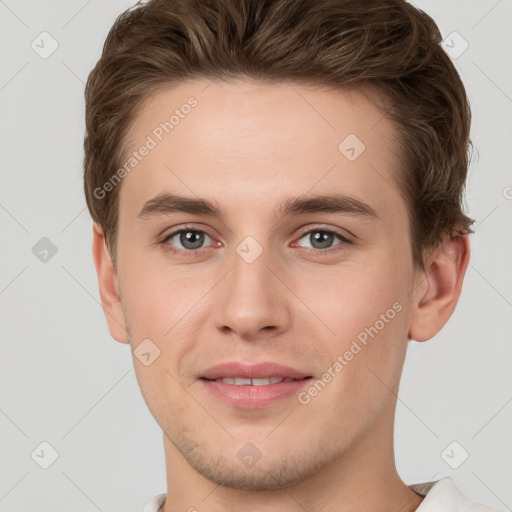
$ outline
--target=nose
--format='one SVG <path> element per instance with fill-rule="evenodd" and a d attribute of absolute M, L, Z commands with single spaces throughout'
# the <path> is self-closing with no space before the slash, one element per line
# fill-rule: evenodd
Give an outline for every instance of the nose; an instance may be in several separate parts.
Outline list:
<path fill-rule="evenodd" d="M 276 259 L 273 260 L 269 250 L 264 249 L 260 255 L 253 261 L 241 252 L 233 251 L 231 259 L 231 270 L 221 282 L 216 294 L 214 305 L 215 310 L 214 317 L 215 326 L 225 333 L 236 333 L 238 338 L 250 341 L 272 337 L 289 329 L 290 319 L 289 291 L 283 283 L 286 279 Z"/>

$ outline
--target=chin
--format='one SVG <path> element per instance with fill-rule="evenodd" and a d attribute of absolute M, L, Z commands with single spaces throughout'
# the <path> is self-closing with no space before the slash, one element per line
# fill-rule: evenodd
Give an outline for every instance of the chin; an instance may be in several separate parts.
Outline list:
<path fill-rule="evenodd" d="M 192 450 L 182 454 L 193 469 L 210 481 L 223 487 L 256 491 L 276 490 L 292 486 L 300 483 L 315 475 L 330 462 L 332 455 L 318 451 L 314 453 L 299 453 L 295 451 L 292 455 L 281 453 L 277 450 L 273 451 L 272 458 L 260 452 L 257 454 L 257 448 L 248 442 L 238 453 L 232 456 L 224 454 L 212 455 L 205 450 L 196 445 Z M 246 456 L 252 454 L 252 458 Z"/>

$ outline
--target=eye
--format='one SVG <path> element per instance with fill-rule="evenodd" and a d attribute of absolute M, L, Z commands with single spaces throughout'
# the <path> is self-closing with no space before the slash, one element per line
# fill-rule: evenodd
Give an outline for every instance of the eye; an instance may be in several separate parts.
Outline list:
<path fill-rule="evenodd" d="M 334 243 L 337 237 L 340 243 L 334 244 L 334 247 L 344 243 L 350 243 L 350 241 L 340 233 L 327 229 L 316 228 L 303 233 L 299 240 L 306 239 L 310 243 L 309 248 L 316 250 L 332 249 Z"/>
<path fill-rule="evenodd" d="M 172 233 L 165 237 L 161 243 L 166 246 L 167 249 L 178 253 L 192 253 L 197 250 L 201 249 L 206 239 L 213 240 L 206 232 L 200 230 L 189 228 L 183 228 Z"/>
<path fill-rule="evenodd" d="M 212 246 L 213 239 L 205 232 L 198 229 L 185 227 L 175 231 L 168 235 L 160 242 L 166 250 L 176 254 L 187 255 L 193 255 L 200 250 L 205 248 L 204 244 L 209 240 Z M 314 252 L 325 253 L 338 250 L 337 246 L 353 243 L 339 232 L 330 229 L 314 228 L 302 234 L 299 240 L 306 239 L 306 245 L 298 244 L 296 241 L 293 246 L 299 245 L 310 249 Z M 335 243 L 337 238 L 339 243 Z"/>

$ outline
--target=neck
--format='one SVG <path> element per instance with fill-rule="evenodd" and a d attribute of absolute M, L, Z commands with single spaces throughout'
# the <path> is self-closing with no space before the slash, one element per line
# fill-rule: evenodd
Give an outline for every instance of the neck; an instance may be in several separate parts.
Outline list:
<path fill-rule="evenodd" d="M 245 512 L 303 512 L 309 510 L 356 512 L 378 510 L 399 510 L 403 512 L 414 512 L 424 498 L 412 491 L 400 478 L 396 470 L 394 458 L 393 433 L 394 406 L 360 439 L 344 453 L 321 467 L 309 478 L 289 487 L 275 490 L 256 490 L 238 489 L 221 486 L 205 478 L 194 469 L 164 434 L 164 443 L 167 472 L 167 499 L 164 506 L 164 512 L 190 511 L 213 512 L 233 512 L 241 510 Z"/>

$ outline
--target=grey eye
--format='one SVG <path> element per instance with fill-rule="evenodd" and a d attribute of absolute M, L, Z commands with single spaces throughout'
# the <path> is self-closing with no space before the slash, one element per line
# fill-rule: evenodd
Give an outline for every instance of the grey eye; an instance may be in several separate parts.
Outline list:
<path fill-rule="evenodd" d="M 310 247 L 314 249 L 323 249 L 330 248 L 333 244 L 334 239 L 337 238 L 340 240 L 339 244 L 343 241 L 342 237 L 338 234 L 332 231 L 321 229 L 316 229 L 308 232 L 304 234 L 301 238 L 301 240 L 305 238 L 311 243 Z"/>
<path fill-rule="evenodd" d="M 186 250 L 195 250 L 201 248 L 206 238 L 211 239 L 207 234 L 202 231 L 190 229 L 182 229 L 173 233 L 167 237 L 166 242 L 170 242 L 172 245 L 177 246 Z"/>

